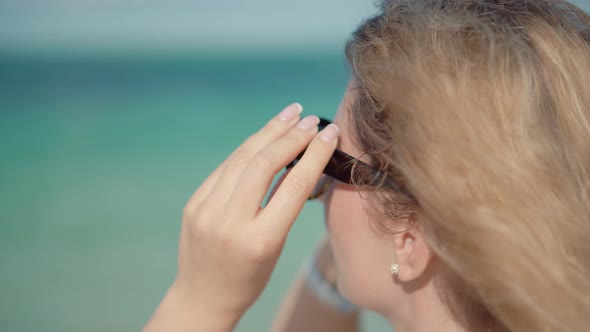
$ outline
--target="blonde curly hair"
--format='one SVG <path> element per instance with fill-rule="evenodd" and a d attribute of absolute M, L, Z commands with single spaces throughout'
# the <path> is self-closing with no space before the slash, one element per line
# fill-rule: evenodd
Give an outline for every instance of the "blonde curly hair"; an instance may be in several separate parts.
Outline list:
<path fill-rule="evenodd" d="M 380 13 L 364 22 L 353 35 L 345 50 L 353 72 L 357 97 L 350 113 L 355 141 L 373 163 L 408 191 L 411 196 L 374 190 L 372 204 L 382 230 L 399 230 L 396 222 L 407 220 L 410 213 L 418 213 L 420 225 L 431 247 L 447 269 L 441 284 L 441 293 L 455 317 L 471 331 L 582 331 L 590 329 L 590 18 L 580 9 L 563 0 L 388 0 L 382 2 Z"/>

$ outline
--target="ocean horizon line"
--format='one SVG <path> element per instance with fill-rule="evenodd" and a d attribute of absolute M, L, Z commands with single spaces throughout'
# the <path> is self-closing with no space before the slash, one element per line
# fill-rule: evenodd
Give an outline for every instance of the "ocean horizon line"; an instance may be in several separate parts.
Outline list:
<path fill-rule="evenodd" d="M 244 60 L 253 59 L 329 59 L 344 58 L 344 44 L 340 47 L 297 47 L 257 48 L 222 48 L 200 49 L 114 49 L 78 49 L 74 48 L 44 49 L 0 49 L 0 61 L 7 60 L 31 60 L 42 59 L 49 60 L 53 59 L 58 60 L 121 60 L 162 61 L 178 60 L 178 61 L 210 59 L 225 60 L 231 60 L 240 59 Z"/>

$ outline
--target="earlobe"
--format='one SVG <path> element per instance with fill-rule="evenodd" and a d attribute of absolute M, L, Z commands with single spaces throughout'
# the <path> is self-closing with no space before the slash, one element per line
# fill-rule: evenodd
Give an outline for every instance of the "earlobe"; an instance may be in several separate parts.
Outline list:
<path fill-rule="evenodd" d="M 409 282 L 417 279 L 424 274 L 432 258 L 432 252 L 425 240 L 422 233 L 417 227 L 413 227 L 411 230 L 396 235 L 394 239 L 395 254 L 397 258 L 396 262 L 399 267 L 396 278 L 403 282 Z"/>

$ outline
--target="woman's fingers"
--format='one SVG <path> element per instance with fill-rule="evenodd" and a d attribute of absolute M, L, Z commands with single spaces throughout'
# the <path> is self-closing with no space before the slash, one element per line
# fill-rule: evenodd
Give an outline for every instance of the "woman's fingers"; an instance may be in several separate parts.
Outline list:
<path fill-rule="evenodd" d="M 192 211 L 204 200 L 218 180 L 222 172 L 227 161 L 227 159 L 219 165 L 206 179 L 201 185 L 193 194 L 185 206 L 185 211 Z"/>
<path fill-rule="evenodd" d="M 214 186 L 205 188 L 202 193 L 198 193 L 197 200 L 207 198 L 214 202 L 222 204 L 226 202 L 242 173 L 245 168 L 256 153 L 272 142 L 281 137 L 291 129 L 298 121 L 302 108 L 300 104 L 294 103 L 285 108 L 281 113 L 271 120 L 261 129 L 258 132 L 251 136 L 239 147 L 232 154 L 226 161 L 224 166 Z"/>
<path fill-rule="evenodd" d="M 268 203 L 272 198 L 290 171 L 291 170 L 286 170 L 279 178 L 271 190 L 266 201 L 264 205 L 266 206 Z"/>
<path fill-rule="evenodd" d="M 309 143 L 317 132 L 317 127 L 319 120 L 318 116 L 312 115 L 301 120 L 297 125 L 281 138 L 273 142 L 253 156 L 250 162 L 245 169 L 227 204 L 243 218 L 250 218 L 255 217 L 259 210 L 262 202 L 276 173 L 296 157 Z"/>
<path fill-rule="evenodd" d="M 325 167 L 336 148 L 337 142 L 338 129 L 335 125 L 330 124 L 315 137 L 309 146 L 301 159 L 290 172 L 285 179 L 263 211 L 261 217 L 265 220 L 270 221 L 265 223 L 265 227 L 270 233 L 276 237 L 285 237 L 320 177 Z"/>

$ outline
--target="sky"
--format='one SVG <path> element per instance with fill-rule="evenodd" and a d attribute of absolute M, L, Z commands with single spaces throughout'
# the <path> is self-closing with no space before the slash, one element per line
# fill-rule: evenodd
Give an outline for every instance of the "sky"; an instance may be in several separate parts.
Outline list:
<path fill-rule="evenodd" d="M 377 11 L 374 0 L 155 0 L 0 0 L 0 52 L 34 53 L 69 52 L 110 53 L 143 51 L 156 52 L 204 52 L 219 50 L 226 51 L 259 52 L 301 50 L 341 50 L 348 36 L 361 21 Z M 586 10 L 590 9 L 590 0 L 571 0 Z"/>
<path fill-rule="evenodd" d="M 370 0 L 222 0 L 54 0 L 0 0 L 0 51 L 32 52 L 91 51 L 111 52 L 141 50 L 162 51 L 253 50 L 294 49 L 300 48 L 315 49 L 340 49 L 349 35 L 362 19 L 376 12 L 374 2 Z"/>

